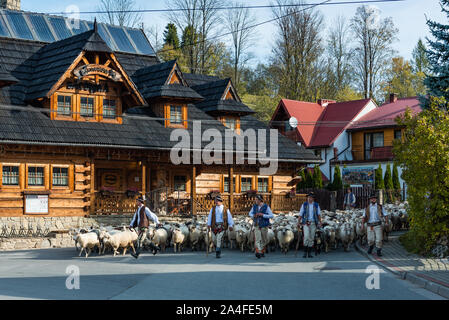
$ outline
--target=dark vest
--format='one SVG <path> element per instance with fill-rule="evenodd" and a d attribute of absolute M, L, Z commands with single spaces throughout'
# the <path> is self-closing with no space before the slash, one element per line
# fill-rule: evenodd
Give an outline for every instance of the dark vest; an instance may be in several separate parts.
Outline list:
<path fill-rule="evenodd" d="M 353 202 L 354 198 L 354 194 L 351 192 L 352 193 L 347 194 L 349 193 L 346 193 L 344 202 L 346 203 L 344 204 L 351 204 Z"/>
<path fill-rule="evenodd" d="M 224 230 L 227 230 L 228 226 L 228 218 L 227 213 L 228 209 L 224 206 L 223 207 L 223 226 Z M 211 225 L 211 229 L 214 230 L 216 225 L 216 206 L 214 206 L 212 210 Z"/>
<path fill-rule="evenodd" d="M 262 228 L 264 227 L 268 227 L 270 224 L 270 222 L 268 218 L 260 217 L 254 217 L 254 221 L 256 226 L 258 226 Z M 254 204 L 253 209 L 253 214 L 261 213 L 266 214 L 267 212 L 268 206 L 267 204 L 263 204 L 259 211 L 257 204 Z"/>
<path fill-rule="evenodd" d="M 310 203 L 306 202 L 304 204 L 304 211 L 302 215 L 302 224 L 304 225 L 306 224 L 309 212 L 309 204 Z M 319 221 L 318 216 L 318 203 L 316 202 L 313 203 L 314 208 L 313 212 L 314 220 L 315 224 L 318 224 Z"/>
<path fill-rule="evenodd" d="M 139 218 L 140 216 L 139 224 L 139 228 L 148 228 L 149 226 L 149 222 L 148 218 L 145 213 L 145 206 L 142 206 L 139 211 Z"/>

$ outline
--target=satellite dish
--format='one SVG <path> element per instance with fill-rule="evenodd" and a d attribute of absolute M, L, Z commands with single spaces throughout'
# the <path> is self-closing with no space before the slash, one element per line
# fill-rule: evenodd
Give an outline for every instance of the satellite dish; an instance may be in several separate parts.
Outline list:
<path fill-rule="evenodd" d="M 298 121 L 295 117 L 291 117 L 289 120 L 289 123 L 292 128 L 296 128 L 298 125 Z"/>

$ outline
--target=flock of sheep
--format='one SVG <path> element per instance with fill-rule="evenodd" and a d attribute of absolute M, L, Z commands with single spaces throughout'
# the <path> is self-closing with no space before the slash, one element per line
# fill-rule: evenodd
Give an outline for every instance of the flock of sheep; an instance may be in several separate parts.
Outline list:
<path fill-rule="evenodd" d="M 211 231 L 207 232 L 206 217 L 202 217 L 198 219 L 191 219 L 183 223 L 164 222 L 161 226 L 151 225 L 148 230 L 144 244 L 144 248 L 148 248 L 151 243 L 161 248 L 161 252 L 166 252 L 168 247 L 172 247 L 174 253 L 182 251 L 189 247 L 193 251 L 203 250 L 209 252 L 213 252 L 216 245 L 216 237 Z M 322 227 L 317 229 L 315 237 L 315 254 L 337 249 L 341 245 L 346 252 L 354 241 L 366 242 L 366 224 L 363 228 L 362 219 L 363 211 L 363 210 L 340 211 L 332 212 L 323 210 L 321 214 L 322 218 Z M 76 249 L 80 250 L 79 257 L 84 251 L 87 258 L 94 249 L 99 255 L 110 251 L 115 257 L 121 248 L 123 256 L 129 248 L 135 252 L 135 246 L 138 236 L 136 230 L 125 227 L 116 228 L 110 227 L 101 227 L 97 229 L 85 230 L 81 229 L 72 231 Z M 298 219 L 298 212 L 290 212 L 292 213 L 275 215 L 267 234 L 266 245 L 267 252 L 278 250 L 286 254 L 290 250 L 298 250 L 302 245 L 302 231 L 297 227 Z M 235 224 L 232 231 L 227 230 L 223 239 L 223 248 L 254 251 L 254 231 L 251 217 L 234 217 Z M 388 234 L 393 230 L 408 229 L 408 217 L 404 204 L 397 205 L 385 205 L 385 210 L 390 214 L 389 224 L 383 223 L 384 239 L 388 242 Z"/>

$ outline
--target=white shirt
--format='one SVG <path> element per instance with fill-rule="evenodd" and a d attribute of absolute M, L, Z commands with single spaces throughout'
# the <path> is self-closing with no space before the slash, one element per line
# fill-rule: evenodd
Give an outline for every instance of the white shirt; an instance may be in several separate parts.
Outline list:
<path fill-rule="evenodd" d="M 215 222 L 218 223 L 223 223 L 223 213 L 224 205 L 219 205 L 221 206 L 216 206 L 215 213 Z M 230 209 L 227 209 L 228 225 L 230 227 L 232 227 L 234 224 L 232 216 L 229 210 Z M 213 207 L 210 211 L 208 218 L 208 221 L 207 225 L 210 226 L 211 226 L 212 220 L 212 215 Z"/>
<path fill-rule="evenodd" d="M 378 204 L 377 202 L 374 204 L 370 203 L 369 208 L 370 214 L 370 218 L 368 222 L 368 223 L 372 223 L 381 221 L 380 217 L 378 215 L 377 208 Z M 382 214 L 385 216 L 389 215 L 387 214 L 382 206 Z M 363 217 L 366 217 L 366 212 L 364 212 Z"/>
<path fill-rule="evenodd" d="M 314 221 L 314 206 L 313 202 L 311 205 L 309 202 L 308 208 L 308 212 L 306 221 Z M 306 204 L 303 204 L 300 210 L 300 215 L 301 217 L 304 213 L 304 205 Z M 317 212 L 318 217 L 320 214 L 320 208 L 318 205 Z"/>
<path fill-rule="evenodd" d="M 149 208 L 145 207 L 145 214 L 147 215 L 148 219 L 153 221 L 157 224 L 159 224 L 158 217 L 152 212 L 151 212 Z M 136 219 L 137 219 L 137 225 L 139 225 L 140 221 L 140 217 L 139 213 L 141 208 L 140 206 L 136 211 L 130 224 L 130 228 L 131 227 L 133 226 Z"/>

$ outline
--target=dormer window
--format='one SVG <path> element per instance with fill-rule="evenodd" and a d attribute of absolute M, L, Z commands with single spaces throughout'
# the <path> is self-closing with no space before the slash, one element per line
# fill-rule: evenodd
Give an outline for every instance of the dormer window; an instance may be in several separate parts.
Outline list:
<path fill-rule="evenodd" d="M 57 104 L 57 114 L 60 115 L 70 116 L 72 111 L 71 109 L 72 107 L 72 101 L 71 96 L 62 95 L 58 95 Z"/>
<path fill-rule="evenodd" d="M 94 98 L 92 97 L 81 97 L 80 100 L 80 112 L 81 116 L 86 117 L 93 117 L 94 115 Z"/>
<path fill-rule="evenodd" d="M 239 133 L 240 129 L 240 119 L 239 117 L 223 116 L 224 117 L 219 117 L 219 119 L 225 127 L 234 131 L 236 131 L 236 133 Z"/>
<path fill-rule="evenodd" d="M 112 99 L 103 99 L 103 116 L 104 118 L 113 119 L 116 117 L 117 109 L 116 104 L 116 100 Z"/>
<path fill-rule="evenodd" d="M 171 105 L 170 108 L 170 123 L 173 124 L 182 124 L 182 106 Z"/>
<path fill-rule="evenodd" d="M 165 105 L 165 126 L 168 127 L 183 128 L 187 128 L 187 106 L 182 104 L 178 105 L 172 104 L 174 105 Z"/>

